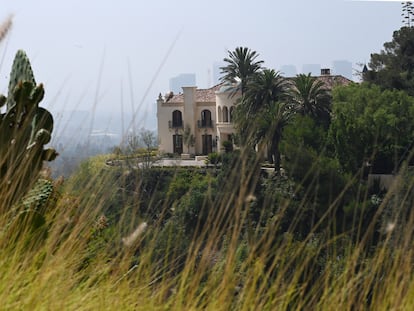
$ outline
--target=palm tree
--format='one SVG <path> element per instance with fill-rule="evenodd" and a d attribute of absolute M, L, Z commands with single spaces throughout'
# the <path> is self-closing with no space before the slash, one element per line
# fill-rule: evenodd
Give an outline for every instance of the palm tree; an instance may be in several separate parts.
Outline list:
<path fill-rule="evenodd" d="M 246 86 L 250 78 L 260 71 L 263 60 L 256 60 L 259 55 L 256 51 L 253 51 L 246 47 L 238 47 L 233 51 L 228 51 L 228 57 L 224 58 L 224 62 L 228 64 L 225 66 L 220 68 L 223 75 L 220 79 L 221 81 L 226 82 L 232 85 L 237 84 L 237 87 L 233 91 L 233 95 L 240 90 L 242 95 L 246 89 Z"/>
<path fill-rule="evenodd" d="M 282 102 L 286 98 L 287 86 L 287 82 L 277 71 L 270 69 L 264 69 L 248 81 L 245 92 L 240 103 L 237 105 L 236 124 L 244 142 L 252 146 L 258 145 L 260 150 L 263 146 L 267 145 L 268 157 L 269 162 L 273 163 L 277 172 L 280 170 L 280 158 L 279 145 L 283 129 L 288 121 L 291 114 L 290 106 Z"/>
<path fill-rule="evenodd" d="M 257 119 L 258 129 L 256 136 L 257 142 L 260 146 L 261 142 L 267 145 L 268 158 L 269 162 L 274 164 L 275 172 L 280 172 L 281 156 L 279 147 L 284 127 L 288 124 L 293 114 L 291 107 L 288 103 L 272 101 L 265 109 L 263 109 Z"/>
<path fill-rule="evenodd" d="M 317 121 L 329 121 L 331 108 L 331 96 L 325 87 L 323 82 L 315 77 L 310 76 L 312 75 L 299 74 L 294 78 L 290 93 L 289 94 L 290 102 L 295 108 L 297 112 L 303 115 L 308 115 L 312 117 Z"/>
<path fill-rule="evenodd" d="M 242 101 L 244 105 L 247 105 L 247 109 L 248 117 L 255 114 L 262 109 L 270 105 L 274 102 L 280 101 L 284 99 L 286 95 L 287 88 L 287 84 L 286 79 L 281 76 L 279 72 L 272 69 L 265 69 L 258 73 L 248 81 L 246 88 L 245 94 Z"/>

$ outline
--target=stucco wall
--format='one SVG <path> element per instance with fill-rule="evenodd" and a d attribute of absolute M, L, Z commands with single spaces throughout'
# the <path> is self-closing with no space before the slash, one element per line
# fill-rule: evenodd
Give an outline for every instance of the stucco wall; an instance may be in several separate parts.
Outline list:
<path fill-rule="evenodd" d="M 221 134 L 218 128 L 219 125 L 217 115 L 217 105 L 227 106 L 230 115 L 230 109 L 234 102 L 234 98 L 229 98 L 228 92 L 215 92 L 215 102 L 196 102 L 197 87 L 183 87 L 183 96 L 180 102 L 166 102 L 162 99 L 157 100 L 157 118 L 158 126 L 159 148 L 160 153 L 173 153 L 173 140 L 172 136 L 177 133 L 182 135 L 186 126 L 189 125 L 192 133 L 195 138 L 195 146 L 189 150 L 194 154 L 199 155 L 203 153 L 202 135 L 211 135 L 213 143 L 213 151 L 220 151 L 220 146 L 215 146 L 216 137 L 220 137 Z M 172 121 L 172 114 L 174 110 L 178 110 L 182 112 L 183 125 L 182 129 L 169 128 L 169 121 Z M 202 110 L 210 110 L 213 127 L 198 128 L 198 123 L 202 118 Z M 225 133 L 223 140 L 227 140 L 227 135 L 233 133 L 233 126 L 228 122 L 222 125 L 221 132 Z M 183 152 L 187 154 L 187 148 L 184 143 Z"/>
<path fill-rule="evenodd" d="M 159 153 L 173 153 L 173 140 L 172 135 L 174 135 L 176 130 L 180 133 L 182 133 L 182 129 L 169 129 L 169 121 L 172 121 L 172 114 L 174 110 L 178 110 L 182 112 L 183 120 L 184 118 L 184 108 L 182 104 L 166 104 L 162 102 L 158 101 L 157 104 L 157 119 L 158 133 Z"/>

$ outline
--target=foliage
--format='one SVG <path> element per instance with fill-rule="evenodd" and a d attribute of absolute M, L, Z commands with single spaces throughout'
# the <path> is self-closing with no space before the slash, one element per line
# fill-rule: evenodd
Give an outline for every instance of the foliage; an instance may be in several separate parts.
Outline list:
<path fill-rule="evenodd" d="M 363 71 L 363 80 L 378 85 L 383 89 L 390 89 L 405 90 L 409 95 L 414 96 L 414 27 L 402 27 L 401 29 L 394 31 L 392 41 L 384 43 L 384 49 L 379 53 L 375 53 L 371 54 L 371 59 L 369 63 L 369 70 Z"/>
<path fill-rule="evenodd" d="M 280 73 L 272 69 L 264 69 L 253 76 L 248 82 L 246 87 L 246 91 L 243 97 L 241 104 L 246 106 L 245 113 L 247 118 L 253 117 L 264 108 L 269 107 L 272 103 L 281 101 L 285 98 L 287 90 L 287 82 L 280 74 Z"/>
<path fill-rule="evenodd" d="M 412 121 L 414 117 L 414 99 L 404 92 L 387 90 L 383 91 L 377 86 L 362 84 L 338 88 L 334 90 L 333 118 L 329 134 L 331 142 L 335 149 L 336 154 L 343 168 L 348 171 L 354 173 L 370 164 L 373 172 L 382 173 L 391 173 L 395 171 L 411 150 L 414 139 L 414 130 Z"/>
<path fill-rule="evenodd" d="M 378 86 L 354 85 L 334 90 L 333 120 L 327 137 L 327 128 L 311 115 L 299 113 L 282 100 L 281 92 L 272 92 L 272 82 L 263 93 L 261 88 L 244 92 L 246 103 L 240 102 L 237 107 L 251 115 L 254 129 L 251 139 L 254 143 L 276 142 L 283 153 L 283 170 L 276 172 L 261 169 L 261 156 L 248 146 L 219 155 L 222 162 L 219 169 L 170 167 L 162 168 L 119 165 L 106 165 L 113 155 L 93 157 L 82 163 L 77 173 L 65 182 L 64 194 L 54 197 L 50 181 L 40 181 L 26 197 L 25 204 L 37 212 L 39 203 L 54 206 L 45 210 L 45 216 L 39 223 L 43 230 L 30 230 L 38 218 L 17 220 L 14 213 L 7 213 L 0 218 L 0 297 L 3 309 L 151 310 L 331 310 L 333 305 L 337 310 L 413 310 L 413 257 L 412 252 L 413 230 L 413 173 L 406 161 L 402 164 L 391 189 L 386 193 L 367 189 L 358 178 L 350 178 L 344 167 L 354 174 L 366 154 L 374 153 L 372 163 L 391 155 L 386 148 L 391 145 L 395 153 L 399 153 L 403 145 L 408 153 L 401 158 L 411 158 L 413 99 L 403 92 L 380 90 Z M 358 148 L 365 148 L 361 157 Z M 282 123 L 284 112 L 288 118 Z M 148 144 L 144 151 L 150 153 Z"/>
<path fill-rule="evenodd" d="M 296 114 L 292 118 L 288 125 L 284 128 L 284 136 L 282 142 L 282 151 L 285 152 L 286 146 L 291 144 L 300 147 L 298 148 L 305 147 L 311 149 L 319 154 L 326 150 L 327 144 L 327 130 L 311 117 L 307 115 Z"/>
<path fill-rule="evenodd" d="M 228 140 L 222 142 L 222 147 L 225 153 L 229 153 L 233 151 L 233 142 Z"/>
<path fill-rule="evenodd" d="M 185 128 L 183 135 L 183 140 L 187 148 L 188 153 L 190 153 L 190 147 L 193 147 L 195 143 L 195 136 L 191 133 L 191 129 L 189 125 L 188 124 Z"/>
<path fill-rule="evenodd" d="M 292 122 L 285 128 L 284 137 L 282 143 L 282 148 L 284 156 L 283 166 L 288 176 L 290 176 L 297 186 L 296 198 L 302 200 L 303 208 L 308 210 L 302 214 L 308 219 L 307 224 L 307 230 L 303 228 L 302 232 L 309 230 L 315 226 L 322 217 L 326 217 L 325 213 L 332 208 L 332 213 L 328 216 L 329 221 L 336 219 L 339 231 L 343 224 L 342 213 L 342 207 L 349 202 L 349 197 L 354 194 L 347 175 L 342 170 L 337 160 L 331 157 L 327 149 L 326 142 L 327 131 L 312 118 L 308 116 L 296 115 Z"/>
<path fill-rule="evenodd" d="M 237 85 L 231 94 L 235 95 L 239 90 L 243 94 L 246 89 L 249 79 L 253 77 L 256 73 L 260 71 L 262 66 L 263 62 L 262 60 L 256 60 L 260 55 L 255 51 L 253 51 L 246 47 L 236 47 L 234 51 L 228 51 L 228 57 L 224 58 L 224 62 L 228 64 L 220 68 L 223 75 L 221 78 L 222 81 L 227 83 L 231 85 Z"/>
<path fill-rule="evenodd" d="M 280 159 L 279 144 L 283 129 L 291 115 L 291 110 L 289 106 L 281 100 L 285 99 L 287 85 L 285 80 L 274 70 L 265 69 L 251 78 L 247 84 L 245 93 L 242 97 L 240 103 L 236 106 L 235 115 L 235 125 L 241 137 L 243 145 L 252 147 L 259 144 L 260 148 L 260 152 L 263 152 L 264 147 L 267 146 L 269 162 L 274 163 L 275 170 L 279 172 L 280 164 Z"/>
<path fill-rule="evenodd" d="M 134 133 L 134 132 L 127 135 L 126 140 L 126 150 L 125 150 L 127 154 L 132 154 L 136 153 L 139 149 L 144 148 L 145 148 L 149 151 L 154 148 L 157 147 L 157 142 L 156 137 L 153 131 L 148 130 L 144 128 L 142 128 L 137 132 L 139 133 Z"/>
<path fill-rule="evenodd" d="M 414 21 L 413 14 L 414 14 L 414 10 L 413 3 L 409 1 L 405 1 L 407 2 L 402 2 L 402 12 L 401 16 L 403 16 L 403 23 L 405 23 L 405 26 L 410 27 L 411 25 Z"/>
<path fill-rule="evenodd" d="M 221 162 L 221 158 L 219 153 L 214 152 L 209 154 L 208 155 L 207 162 L 208 164 L 212 164 L 216 166 L 217 166 L 218 163 Z"/>
<path fill-rule="evenodd" d="M 153 131 L 147 130 L 143 128 L 142 128 L 139 133 L 139 138 L 141 142 L 141 143 L 147 150 L 151 150 L 151 149 L 156 147 L 157 146 L 157 142 L 155 134 Z"/>
<path fill-rule="evenodd" d="M 293 79 L 292 87 L 289 91 L 289 101 L 297 112 L 303 115 L 308 115 L 312 117 L 316 120 L 321 123 L 329 124 L 331 105 L 331 97 L 329 93 L 326 89 L 323 82 L 312 76 L 309 74 L 308 75 L 300 74 Z"/>

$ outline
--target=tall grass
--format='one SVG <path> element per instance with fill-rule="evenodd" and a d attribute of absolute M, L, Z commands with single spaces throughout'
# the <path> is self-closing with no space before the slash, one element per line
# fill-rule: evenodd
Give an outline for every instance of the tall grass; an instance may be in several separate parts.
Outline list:
<path fill-rule="evenodd" d="M 353 226 L 342 232 L 330 229 L 338 226 L 333 216 L 338 202 L 354 181 L 350 181 L 305 236 L 297 237 L 301 225 L 298 220 L 305 214 L 311 190 L 304 189 L 303 200 L 293 200 L 299 190 L 292 186 L 292 195 L 281 198 L 274 194 L 281 189 L 275 184 L 260 202 L 254 194 L 261 181 L 260 158 L 243 150 L 238 157 L 232 158 L 221 171 L 200 169 L 207 185 L 190 184 L 182 196 L 189 209 L 193 204 L 191 195 L 203 188 L 202 199 L 198 204 L 192 235 L 180 221 L 172 222 L 179 212 L 178 200 L 171 184 L 182 175 L 183 169 L 162 170 L 153 168 L 138 169 L 124 160 L 124 166 L 112 167 L 105 164 L 110 155 L 98 156 L 83 163 L 78 172 L 67 181 L 53 180 L 46 174 L 41 177 L 53 183 L 54 190 L 46 202 L 29 204 L 0 202 L 0 309 L 10 310 L 414 310 L 413 247 L 414 214 L 412 210 L 414 176 L 409 168 L 402 168 L 393 186 L 379 205 L 369 224 L 361 220 L 362 211 L 355 209 Z M 11 178 L 7 188 L 12 193 L 20 189 L 19 178 Z M 367 190 L 361 186 L 354 201 L 367 197 Z M 11 26 L 8 20 L 0 29 L 0 41 Z M 148 197 L 147 183 L 160 191 Z M 215 185 L 217 174 L 223 178 L 219 191 Z M 23 163 L 13 174 L 17 176 L 26 169 Z M 288 224 L 284 223 L 287 213 L 294 215 Z M 252 223 L 251 213 L 259 211 L 258 215 Z M 378 241 L 373 248 L 372 240 L 379 235 Z M 163 176 L 172 175 L 165 185 Z M 1 192 L 0 197 L 7 198 L 10 194 Z M 384 224 L 378 233 L 377 223 Z"/>
<path fill-rule="evenodd" d="M 249 209 L 255 198 L 251 196 L 258 181 L 258 159 L 252 162 L 242 155 L 240 160 L 232 163 L 225 190 L 230 195 L 217 199 L 206 191 L 203 205 L 215 206 L 208 211 L 205 222 L 183 248 L 178 247 L 186 237 L 181 228 L 166 225 L 162 216 L 149 221 L 138 212 L 138 202 L 144 193 L 120 193 L 118 185 L 132 176 L 139 185 L 143 174 L 135 174 L 128 168 L 107 167 L 103 156 L 90 160 L 76 176 L 63 184 L 55 183 L 55 190 L 46 207 L 46 223 L 41 226 L 32 226 L 36 213 L 25 210 L 26 218 L 14 213 L 4 213 L 1 218 L 0 289 L 1 309 L 11 310 L 207 310 L 412 310 L 414 305 L 412 236 L 414 216 L 410 207 L 406 215 L 399 215 L 402 206 L 409 204 L 413 181 L 403 171 L 379 207 L 392 206 L 394 222 L 384 228 L 382 243 L 368 251 L 372 227 L 360 228 L 362 238 L 354 242 L 344 235 L 319 235 L 312 232 L 300 240 L 294 238 L 295 228 L 294 223 L 283 235 L 279 232 L 282 216 L 291 203 L 288 199 L 282 202 L 278 213 L 269 219 L 265 228 L 259 233 L 253 225 L 248 231 L 243 229 L 249 220 Z M 124 204 L 116 224 L 103 216 L 116 195 L 124 195 Z M 168 215 L 172 206 L 165 204 L 158 211 Z M 1 211 L 11 208 L 3 205 Z M 165 254 L 156 254 L 161 249 Z"/>

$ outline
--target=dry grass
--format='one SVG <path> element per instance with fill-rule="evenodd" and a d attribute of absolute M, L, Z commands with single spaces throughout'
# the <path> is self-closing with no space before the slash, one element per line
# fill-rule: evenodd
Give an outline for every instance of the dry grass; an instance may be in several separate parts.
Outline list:
<path fill-rule="evenodd" d="M 107 225 L 101 216 L 103 203 L 110 195 L 105 174 L 111 175 L 104 166 L 93 169 L 105 171 L 87 182 L 83 195 L 71 195 L 62 191 L 56 202 L 51 203 L 47 217 L 47 237 L 37 231 L 30 230 L 30 220 L 11 226 L 5 226 L 13 220 L 7 215 L 2 216 L 0 242 L 2 250 L 0 257 L 0 299 L 4 310 L 56 310 L 312 310 L 412 310 L 414 301 L 412 276 L 413 255 L 412 244 L 413 216 L 411 212 L 401 225 L 395 226 L 388 231 L 384 241 L 369 256 L 364 250 L 364 240 L 356 244 L 350 242 L 337 246 L 341 237 L 332 236 L 320 241 L 313 234 L 299 242 L 287 233 L 275 242 L 274 236 L 279 225 L 277 219 L 267 227 L 257 240 L 251 239 L 248 244 L 241 243 L 242 224 L 245 222 L 255 176 L 244 162 L 235 164 L 234 173 L 233 179 L 242 179 L 233 197 L 215 204 L 220 213 L 211 213 L 207 219 L 209 230 L 194 237 L 187 252 L 164 258 L 162 262 L 153 262 L 153 254 L 157 238 L 162 230 L 162 223 L 143 224 L 133 227 L 142 220 L 124 217 L 121 225 L 113 225 L 114 230 L 105 242 L 96 244 L 90 257 L 91 242 Z M 166 241 L 168 249 L 181 242 L 172 232 Z M 319 266 L 316 261 L 324 251 L 325 269 L 315 274 Z M 184 266 L 177 270 L 176 262 L 181 256 L 185 256 Z M 404 196 L 395 202 L 396 209 L 406 203 Z M 99 194 L 88 192 L 89 188 L 102 188 Z M 244 256 L 240 256 L 243 246 L 247 250 Z M 398 194 L 401 189 L 396 185 L 394 194 Z M 389 200 L 393 199 L 393 193 L 389 193 Z M 224 215 L 234 215 L 226 220 Z M 407 184 L 407 180 L 401 179 L 402 184 Z"/>

